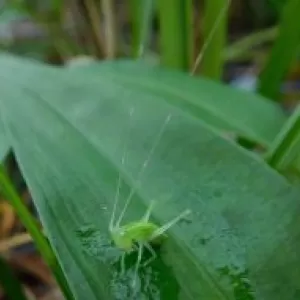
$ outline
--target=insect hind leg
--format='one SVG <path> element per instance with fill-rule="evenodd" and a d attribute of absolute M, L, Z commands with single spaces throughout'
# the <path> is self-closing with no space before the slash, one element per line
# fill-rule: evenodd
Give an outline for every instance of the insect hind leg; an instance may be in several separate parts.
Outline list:
<path fill-rule="evenodd" d="M 150 237 L 149 241 L 153 240 L 161 235 L 174 225 L 179 221 L 186 216 L 191 213 L 191 210 L 186 210 L 179 215 L 173 219 L 157 229 L 154 232 Z"/>

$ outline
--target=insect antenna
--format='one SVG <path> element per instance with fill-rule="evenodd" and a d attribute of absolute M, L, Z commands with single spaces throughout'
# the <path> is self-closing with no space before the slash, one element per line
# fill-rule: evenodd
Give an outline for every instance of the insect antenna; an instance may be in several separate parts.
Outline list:
<path fill-rule="evenodd" d="M 109 230 L 111 231 L 118 226 L 114 226 L 115 217 L 116 213 L 117 206 L 119 201 L 120 190 L 121 186 L 121 174 L 119 171 L 117 183 L 117 187 L 114 202 L 112 212 L 109 226 Z M 129 138 L 131 130 L 132 122 L 132 117 L 134 113 L 134 108 L 131 108 L 129 114 L 129 127 L 125 140 L 124 138 L 123 151 L 121 162 L 122 167 L 124 166 L 126 157 L 127 155 L 128 148 L 127 147 L 127 141 Z"/>
<path fill-rule="evenodd" d="M 148 222 L 152 211 L 154 206 L 155 202 L 152 200 L 149 206 L 144 215 L 141 219 L 141 221 Z"/>
<path fill-rule="evenodd" d="M 148 155 L 139 172 L 136 180 L 127 198 L 124 206 L 122 211 L 116 224 L 117 228 L 120 224 L 122 220 L 130 202 L 138 187 L 141 182 L 141 178 L 144 171 L 148 165 L 151 158 L 166 128 L 166 127 L 170 120 L 172 116 L 173 115 L 169 114 L 162 125 L 150 150 Z"/>

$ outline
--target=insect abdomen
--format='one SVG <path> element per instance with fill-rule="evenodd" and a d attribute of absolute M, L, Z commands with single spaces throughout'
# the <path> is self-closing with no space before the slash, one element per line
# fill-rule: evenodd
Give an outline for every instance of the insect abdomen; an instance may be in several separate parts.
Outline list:
<path fill-rule="evenodd" d="M 152 223 L 146 222 L 137 222 L 135 223 L 131 223 L 126 226 L 126 230 L 127 234 L 133 241 L 138 242 L 147 242 L 151 243 L 152 242 L 150 239 L 153 234 L 159 227 L 156 225 Z"/>

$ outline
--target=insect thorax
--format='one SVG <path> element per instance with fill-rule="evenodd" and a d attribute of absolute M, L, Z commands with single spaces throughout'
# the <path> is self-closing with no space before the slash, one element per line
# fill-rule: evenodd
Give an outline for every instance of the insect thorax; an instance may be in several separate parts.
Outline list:
<path fill-rule="evenodd" d="M 139 243 L 157 243 L 165 236 L 160 236 L 152 240 L 150 239 L 153 234 L 159 227 L 153 223 L 147 222 L 132 222 L 128 224 L 115 229 L 112 232 L 112 237 L 116 246 L 125 250 L 131 250 L 133 247 L 135 242 Z"/>

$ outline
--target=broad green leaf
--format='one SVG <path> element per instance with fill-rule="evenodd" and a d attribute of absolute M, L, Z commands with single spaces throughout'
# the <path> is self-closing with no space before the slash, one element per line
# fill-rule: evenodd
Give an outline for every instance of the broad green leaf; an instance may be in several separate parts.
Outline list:
<path fill-rule="evenodd" d="M 285 122 L 287 118 L 279 106 L 265 98 L 259 95 L 245 91 L 235 89 L 228 87 L 223 84 L 214 82 L 203 78 L 195 78 L 183 73 L 162 68 L 154 67 L 141 63 L 130 61 L 123 60 L 115 62 L 107 62 L 100 64 L 89 65 L 83 69 L 101 80 L 110 78 L 115 84 L 121 85 L 139 90 L 143 93 L 150 93 L 160 97 L 164 101 L 168 102 L 182 110 L 205 121 L 207 124 L 219 130 L 226 131 L 232 131 L 252 141 L 257 142 L 265 146 L 269 146 Z"/>
<path fill-rule="evenodd" d="M 107 78 L 98 78 L 79 69 L 73 73 L 47 68 L 41 73 L 37 68 L 35 80 L 33 69 L 28 68 L 28 76 L 16 62 L 14 70 L 19 77 L 1 80 L 2 97 L 0 107 L 13 149 L 31 191 L 46 231 L 66 274 L 76 299 L 262 299 L 267 300 L 298 299 L 300 288 L 300 258 L 298 254 L 300 243 L 299 212 L 300 208 L 299 191 L 264 163 L 241 148 L 223 139 L 213 130 L 197 119 L 164 101 L 156 94 L 120 84 Z M 152 199 L 157 199 L 158 203 L 152 214 L 152 221 L 162 225 L 185 209 L 190 208 L 193 212 L 190 219 L 175 226 L 168 231 L 169 239 L 157 250 L 158 258 L 149 266 L 141 269 L 139 275 L 140 283 L 134 290 L 130 286 L 136 255 L 131 255 L 126 261 L 127 268 L 124 275 L 120 274 L 119 264 L 120 252 L 110 244 L 111 239 L 107 231 L 119 173 L 124 181 L 120 193 L 123 204 L 132 186 L 137 189 L 124 221 L 135 220 L 142 216 Z M 163 124 L 170 113 L 171 117 L 142 177 L 138 175 L 145 162 Z M 125 140 L 127 145 L 125 164 L 121 164 Z M 133 107 L 135 112 L 130 120 L 129 112 Z M 23 75 L 22 87 L 17 85 Z"/>
<path fill-rule="evenodd" d="M 8 153 L 9 149 L 9 144 L 7 140 L 5 132 L 2 122 L 0 118 L 0 161 L 2 162 L 5 158 Z"/>
<path fill-rule="evenodd" d="M 214 128 L 223 131 L 231 131 L 252 141 L 259 143 L 264 146 L 268 146 L 271 144 L 285 122 L 287 118 L 281 109 L 278 105 L 256 94 L 241 90 L 233 89 L 222 84 L 201 78 L 195 78 L 183 73 L 128 60 L 120 60 L 120 61 L 90 64 L 85 67 L 81 67 L 81 71 L 71 68 L 64 71 L 72 73 L 68 76 L 72 77 L 73 72 L 78 72 L 90 74 L 94 83 L 105 80 L 109 80 L 110 84 L 116 83 L 127 88 L 133 88 L 136 92 L 153 94 L 160 99 L 173 105 L 193 116 L 199 118 Z M 38 73 L 43 76 L 44 69 L 41 64 L 35 63 L 33 61 L 19 59 L 10 55 L 1 55 L 0 60 L 3 71 L 6 70 L 6 74 L 13 73 L 14 79 L 21 83 L 34 81 Z M 48 69 L 57 70 L 54 67 Z"/>

